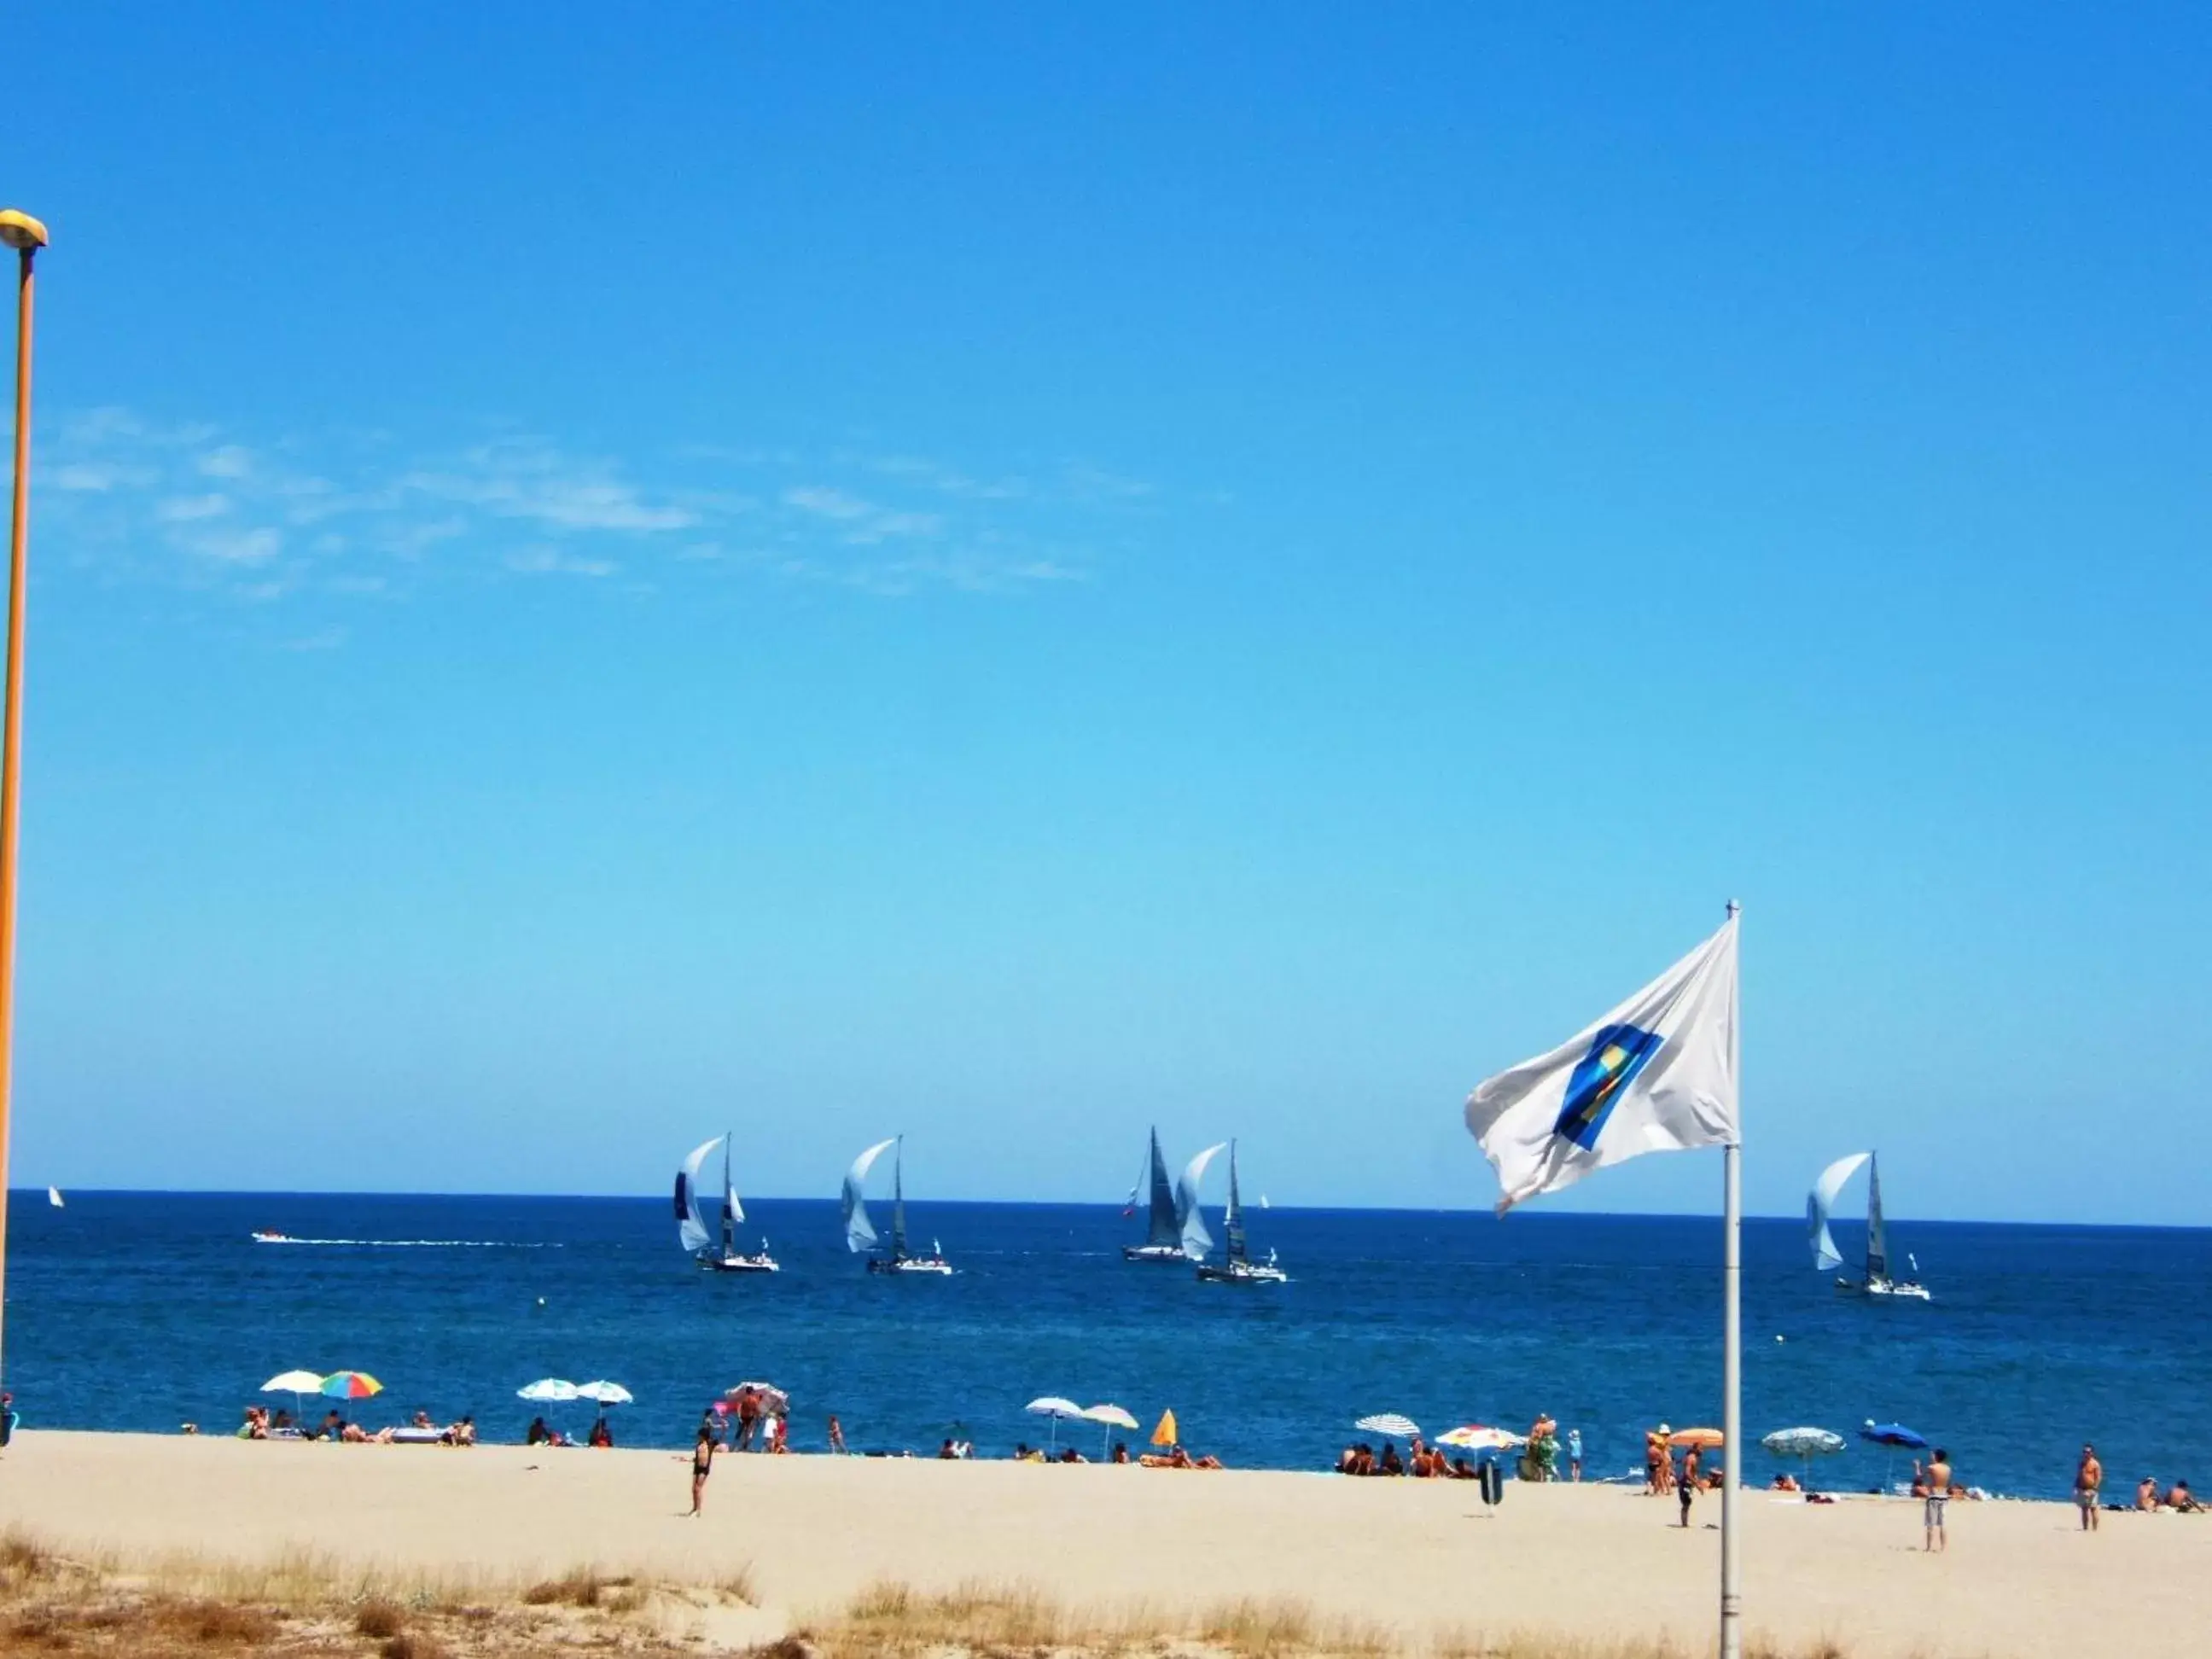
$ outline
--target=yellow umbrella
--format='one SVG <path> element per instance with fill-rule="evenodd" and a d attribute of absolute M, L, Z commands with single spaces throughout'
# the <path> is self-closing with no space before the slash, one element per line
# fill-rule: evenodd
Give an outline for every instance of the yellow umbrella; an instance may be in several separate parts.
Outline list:
<path fill-rule="evenodd" d="M 1177 1443 L 1179 1437 L 1178 1425 L 1174 1413 L 1170 1409 L 1164 1412 L 1151 1437 L 1151 1444 L 1159 1447 L 1169 1447 Z"/>

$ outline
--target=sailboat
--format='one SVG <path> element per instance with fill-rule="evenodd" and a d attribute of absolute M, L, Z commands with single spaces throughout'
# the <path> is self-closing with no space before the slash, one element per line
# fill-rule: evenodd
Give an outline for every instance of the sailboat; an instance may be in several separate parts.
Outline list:
<path fill-rule="evenodd" d="M 58 1208 L 65 1207 L 64 1199 L 58 1188 L 51 1185 L 47 1188 L 47 1199 L 51 1207 Z"/>
<path fill-rule="evenodd" d="M 1821 1172 L 1808 1196 L 1807 1215 L 1815 1271 L 1827 1273 L 1844 1264 L 1828 1226 L 1830 1212 L 1841 1188 L 1863 1164 L 1869 1170 L 1865 1267 L 1863 1279 L 1837 1279 L 1837 1288 L 1841 1291 L 1887 1298 L 1933 1300 L 1929 1291 L 1917 1281 L 1917 1261 L 1911 1261 L 1915 1276 L 1896 1280 L 1890 1276 L 1877 1162 L 1874 1152 L 1854 1153 L 1837 1160 Z"/>
<path fill-rule="evenodd" d="M 735 1192 L 730 1168 L 732 1134 L 726 1133 L 702 1144 L 683 1162 L 676 1178 L 673 1208 L 679 1231 L 679 1243 L 703 1270 L 727 1273 L 774 1273 L 781 1271 L 763 1237 L 759 1253 L 749 1256 L 738 1251 L 735 1243 L 735 1225 L 744 1218 L 742 1206 Z M 724 1154 L 719 1218 L 719 1242 L 709 1229 L 700 1179 L 703 1165 L 719 1143 Z"/>
<path fill-rule="evenodd" d="M 1218 1267 L 1200 1259 L 1195 1273 L 1201 1281 L 1249 1285 L 1287 1284 L 1287 1275 L 1277 1264 L 1274 1252 L 1271 1249 L 1266 1262 L 1253 1262 L 1249 1255 L 1238 1186 L 1236 1141 L 1229 1142 L 1230 1163 L 1229 1192 L 1224 1216 L 1225 1259 Z"/>
<path fill-rule="evenodd" d="M 1143 1244 L 1124 1245 L 1122 1253 L 1126 1261 L 1180 1263 L 1187 1261 L 1181 1237 L 1181 1227 L 1175 1193 L 1170 1186 L 1155 1127 L 1151 1133 L 1147 1175 L 1150 1192 L 1147 1236 Z"/>
<path fill-rule="evenodd" d="M 867 1270 L 872 1273 L 915 1273 L 949 1275 L 952 1271 L 934 1239 L 929 1255 L 915 1255 L 908 1249 L 902 1182 L 902 1135 L 875 1144 L 860 1154 L 846 1175 L 841 1195 L 847 1245 L 850 1252 L 867 1255 Z M 888 1255 L 875 1253 L 879 1239 L 865 1207 L 865 1181 L 872 1167 L 885 1150 L 894 1150 L 895 1164 L 892 1239 Z"/>

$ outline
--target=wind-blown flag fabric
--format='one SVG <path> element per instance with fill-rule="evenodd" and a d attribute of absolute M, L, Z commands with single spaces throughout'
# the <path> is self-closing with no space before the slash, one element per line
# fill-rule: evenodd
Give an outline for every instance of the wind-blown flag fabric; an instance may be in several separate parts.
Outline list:
<path fill-rule="evenodd" d="M 1533 1197 L 1565 1188 L 1592 1171 L 1644 1153 L 1735 1143 L 1740 1138 L 1736 1056 L 1738 917 L 1732 915 L 1719 931 L 1662 975 L 1563 1044 L 1482 1082 L 1466 1102 L 1465 1121 L 1496 1170 L 1502 1188 L 1499 1213 Z"/>

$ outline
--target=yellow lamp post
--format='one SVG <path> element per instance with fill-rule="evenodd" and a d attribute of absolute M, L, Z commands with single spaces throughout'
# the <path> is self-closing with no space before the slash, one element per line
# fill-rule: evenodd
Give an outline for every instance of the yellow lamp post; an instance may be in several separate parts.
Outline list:
<path fill-rule="evenodd" d="M 17 857 L 21 805 L 20 776 L 30 449 L 29 446 L 34 256 L 50 240 L 43 222 L 11 208 L 0 210 L 0 241 L 18 251 L 18 347 L 15 383 L 13 487 L 5 673 L 4 733 L 0 739 L 0 1328 L 3 1328 L 9 1131 L 11 1101 L 15 948 L 17 912 Z"/>

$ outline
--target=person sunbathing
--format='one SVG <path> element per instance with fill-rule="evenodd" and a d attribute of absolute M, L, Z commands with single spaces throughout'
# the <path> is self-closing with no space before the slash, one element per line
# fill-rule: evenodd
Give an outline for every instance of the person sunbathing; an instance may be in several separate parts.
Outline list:
<path fill-rule="evenodd" d="M 610 1423 L 604 1416 L 596 1419 L 586 1442 L 591 1448 L 612 1449 L 613 1443 Z"/>
<path fill-rule="evenodd" d="M 1771 1485 L 1771 1489 L 1779 1492 L 1794 1492 L 1801 1490 L 1800 1484 L 1796 1477 L 1785 1472 L 1777 1476 Z"/>
<path fill-rule="evenodd" d="M 1128 1465 L 1131 1461 L 1127 1443 L 1117 1440 L 1114 1444 L 1111 1462 L 1118 1465 Z"/>
<path fill-rule="evenodd" d="M 2157 1484 L 2154 1477 L 2146 1474 L 2138 1484 L 2133 1505 L 2136 1510 L 2145 1512 L 2154 1511 L 2160 1506 Z"/>
<path fill-rule="evenodd" d="M 2194 1498 L 2185 1480 L 2176 1481 L 2167 1492 L 2165 1500 L 2166 1506 L 2178 1512 L 2187 1513 L 2201 1512 L 2203 1506 Z"/>
<path fill-rule="evenodd" d="M 1405 1473 L 1404 1465 L 1394 1442 L 1386 1441 L 1379 1468 L 1380 1473 L 1385 1475 L 1401 1475 Z"/>

